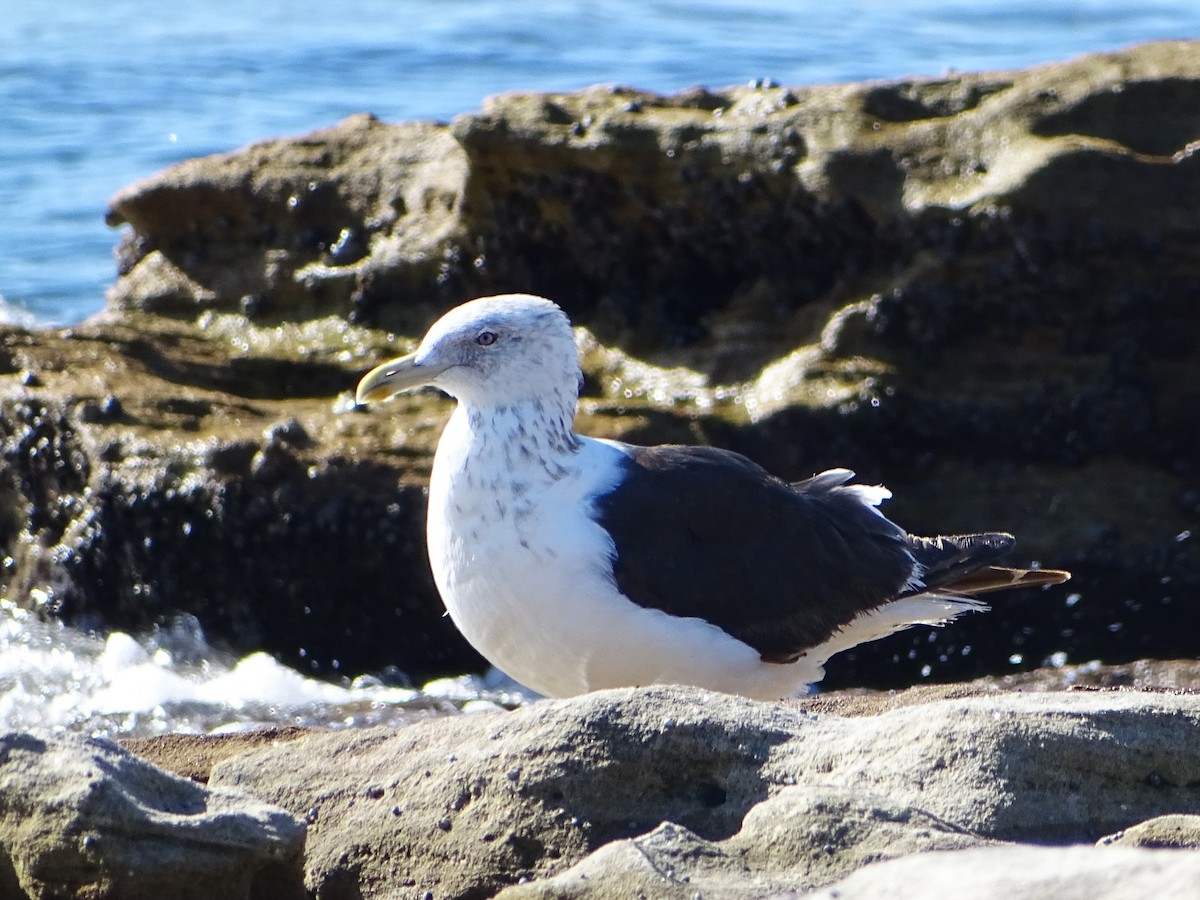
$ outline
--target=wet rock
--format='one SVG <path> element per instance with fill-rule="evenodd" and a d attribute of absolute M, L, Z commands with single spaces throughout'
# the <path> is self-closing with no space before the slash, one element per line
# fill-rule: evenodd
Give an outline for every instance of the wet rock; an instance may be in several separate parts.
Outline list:
<path fill-rule="evenodd" d="M 242 794 L 206 788 L 163 771 L 105 741 L 78 737 L 40 737 L 30 734 L 0 734 L 0 895 L 13 898 L 85 897 L 143 900 L 162 898 L 245 898 L 249 900 L 280 900 L 303 897 L 304 822 Z"/>
<path fill-rule="evenodd" d="M 428 570 L 424 547 L 424 481 L 443 404 L 428 397 L 399 403 L 411 417 L 399 451 L 394 424 L 383 418 L 338 415 L 331 398 L 352 388 L 365 361 L 387 351 L 387 341 L 337 320 L 258 329 L 239 316 L 211 316 L 199 325 L 128 314 L 61 332 L 7 332 L 4 339 L 39 376 L 39 386 L 25 386 L 19 373 L 0 377 L 0 547 L 6 560 L 0 571 L 0 593 L 41 611 L 89 627 L 147 630 L 184 612 L 196 616 L 211 642 L 243 654 L 264 648 L 306 672 L 351 675 L 395 665 L 419 675 L 459 673 L 479 660 L 444 618 Z"/>
<path fill-rule="evenodd" d="M 404 729 L 317 733 L 228 758 L 213 768 L 209 784 L 250 793 L 308 819 L 307 888 L 323 897 L 380 896 L 400 890 L 443 897 L 488 896 L 505 887 L 512 897 L 745 896 L 806 890 L 827 884 L 877 860 L 925 850 L 979 847 L 1004 841 L 1041 844 L 1083 842 L 1169 811 L 1200 808 L 1200 700 L 1195 697 L 1126 691 L 987 695 L 900 705 L 887 712 L 850 717 L 813 712 L 803 703 L 763 704 L 697 690 L 671 687 L 598 693 L 565 701 L 541 702 L 520 710 L 424 721 Z M 1106 847 L 1079 865 L 1107 873 Z M 954 853 L 912 856 L 928 867 Z M 998 863 L 986 875 L 1002 882 L 1007 870 Z M 1155 871 L 1129 869 L 1155 886 Z"/>

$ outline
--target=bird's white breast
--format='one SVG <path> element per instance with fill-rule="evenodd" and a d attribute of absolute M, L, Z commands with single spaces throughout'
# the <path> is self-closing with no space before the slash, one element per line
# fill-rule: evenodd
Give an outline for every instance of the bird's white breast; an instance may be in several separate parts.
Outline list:
<path fill-rule="evenodd" d="M 786 696 L 811 679 L 787 667 L 764 664 L 755 651 L 703 620 L 678 617 L 636 605 L 617 590 L 612 572 L 613 542 L 591 515 L 594 498 L 613 489 L 621 475 L 624 451 L 615 443 L 581 438 L 577 449 L 549 460 L 513 453 L 512 443 L 476 433 L 462 408 L 455 412 L 439 444 L 430 488 L 428 545 L 436 583 L 451 618 L 476 649 L 514 679 L 548 696 L 566 696 L 608 687 L 669 682 L 689 683 L 744 693 L 760 680 L 762 696 Z"/>
<path fill-rule="evenodd" d="M 595 614 L 616 591 L 611 586 L 612 541 L 588 514 L 591 498 L 611 487 L 619 473 L 620 452 L 597 442 L 584 442 L 575 452 L 547 458 L 523 454 L 499 435 L 474 433 L 461 406 L 451 419 L 438 447 L 430 489 L 428 532 L 429 553 L 437 585 L 451 618 L 472 644 L 492 662 L 519 681 L 543 693 L 554 695 L 586 691 L 587 647 L 594 645 L 590 636 L 601 629 Z"/>

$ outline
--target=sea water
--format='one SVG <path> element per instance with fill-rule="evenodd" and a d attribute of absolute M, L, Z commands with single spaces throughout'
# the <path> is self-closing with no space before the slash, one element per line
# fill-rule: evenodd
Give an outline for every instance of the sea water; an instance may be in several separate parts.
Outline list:
<path fill-rule="evenodd" d="M 1200 3 L 1190 0 L 1129 3 L 1122 0 L 913 0 L 847 0 L 835 4 L 771 0 L 604 0 L 515 3 L 504 0 L 258 0 L 208 0 L 165 5 L 144 0 L 7 3 L 0 26 L 0 320 L 70 324 L 98 310 L 115 273 L 111 250 L 118 236 L 102 222 L 107 200 L 119 188 L 181 159 L 235 148 L 248 142 L 327 126 L 354 112 L 369 111 L 386 120 L 447 119 L 478 108 L 488 94 L 513 90 L 568 90 L 596 83 L 621 83 L 668 93 L 699 84 L 716 87 L 767 77 L 788 85 L 1029 65 L 1146 40 L 1200 36 Z"/>
<path fill-rule="evenodd" d="M 355 112 L 371 111 L 385 120 L 447 119 L 478 108 L 485 95 L 512 90 L 569 90 L 595 83 L 619 83 L 668 93 L 699 84 L 716 87 L 769 77 L 788 85 L 1025 66 L 1152 39 L 1200 37 L 1200 2 L 1173 0 L 1132 4 L 1118 0 L 944 0 L 854 0 L 823 4 L 769 0 L 561 0 L 524 4 L 493 0 L 350 0 L 341 4 L 308 0 L 210 0 L 165 6 L 148 0 L 65 1 L 51 4 L 9 3 L 0 19 L 0 320 L 29 325 L 74 323 L 102 308 L 104 288 L 116 277 L 111 252 L 118 236 L 102 223 L 107 199 L 119 188 L 179 160 L 325 126 Z M 103 734 L 229 731 L 266 724 L 391 725 L 422 715 L 519 703 L 525 697 L 510 684 L 467 677 L 413 689 L 390 686 L 367 672 L 341 685 L 314 681 L 259 653 L 237 660 L 209 646 L 196 620 L 186 617 L 146 635 L 92 635 L 41 620 L 0 600 L 0 728 L 33 728 Z"/>

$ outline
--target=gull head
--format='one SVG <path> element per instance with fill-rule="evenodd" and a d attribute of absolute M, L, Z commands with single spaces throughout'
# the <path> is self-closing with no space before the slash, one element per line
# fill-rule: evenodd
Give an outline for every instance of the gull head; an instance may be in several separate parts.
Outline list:
<path fill-rule="evenodd" d="M 360 404 L 386 399 L 400 392 L 432 385 L 470 406 L 501 406 L 537 400 L 573 408 L 578 396 L 581 374 L 571 324 L 560 308 L 548 299 L 524 294 L 508 294 L 472 300 L 451 310 L 433 324 L 414 353 L 386 362 L 367 373 L 357 386 L 356 401 Z"/>

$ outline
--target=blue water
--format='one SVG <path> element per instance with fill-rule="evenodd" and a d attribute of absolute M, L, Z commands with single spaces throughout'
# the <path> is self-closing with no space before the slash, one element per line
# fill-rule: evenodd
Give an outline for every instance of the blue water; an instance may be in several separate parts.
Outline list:
<path fill-rule="evenodd" d="M 254 140 L 326 126 L 351 113 L 370 110 L 386 120 L 449 117 L 478 108 L 484 95 L 514 89 L 568 90 L 599 82 L 618 82 L 666 92 L 698 84 L 720 86 L 766 77 L 793 84 L 1023 66 L 1152 39 L 1200 36 L 1200 3 L 1190 0 L 1131 3 L 1126 0 L 947 0 L 847 0 L 817 4 L 735 0 L 604 0 L 530 3 L 454 0 L 284 0 L 181 2 L 61 0 L 44 4 L 12 0 L 0 18 L 0 299 L 0 318 L 30 317 L 41 323 L 71 323 L 103 307 L 103 290 L 116 276 L 110 252 L 117 236 L 102 223 L 107 198 L 123 185 L 189 156 L 232 149 Z"/>

